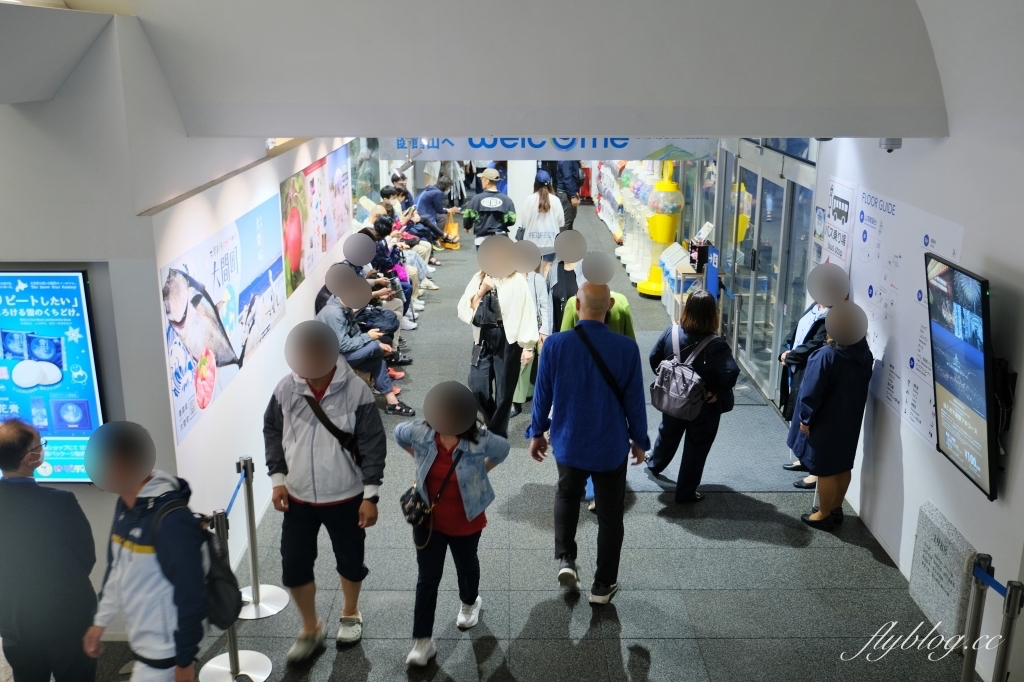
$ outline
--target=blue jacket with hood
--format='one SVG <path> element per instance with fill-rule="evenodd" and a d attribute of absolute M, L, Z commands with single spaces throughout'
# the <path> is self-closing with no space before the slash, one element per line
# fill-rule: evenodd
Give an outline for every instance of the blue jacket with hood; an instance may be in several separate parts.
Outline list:
<path fill-rule="evenodd" d="M 158 535 L 154 539 L 153 522 L 158 511 L 166 503 L 179 499 L 188 502 L 191 492 L 187 481 L 156 470 L 140 492 L 133 507 L 129 509 L 122 499 L 118 498 L 107 552 L 108 566 L 93 623 L 106 628 L 120 611 L 125 615 L 130 649 L 139 658 L 158 667 L 187 666 L 196 659 L 204 632 L 204 621 L 207 616 L 207 597 L 205 575 L 209 560 L 203 531 L 189 509 L 178 509 L 167 514 L 162 521 Z"/>

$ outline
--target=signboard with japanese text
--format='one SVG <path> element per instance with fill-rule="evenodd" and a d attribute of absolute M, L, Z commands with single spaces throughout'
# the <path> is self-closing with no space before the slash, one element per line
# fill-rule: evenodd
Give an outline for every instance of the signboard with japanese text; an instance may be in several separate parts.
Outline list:
<path fill-rule="evenodd" d="M 284 315 L 285 298 L 284 263 L 281 235 L 279 197 L 275 195 L 160 269 L 164 314 L 166 350 L 176 439 L 179 443 Z"/>
<path fill-rule="evenodd" d="M 508 160 L 583 160 L 610 159 L 643 160 L 688 160 L 706 158 L 716 153 L 719 138 L 609 137 L 450 137 L 406 137 L 402 138 L 380 138 L 379 147 L 380 158 L 384 160 L 403 160 L 409 158 L 424 160 L 469 160 L 482 158 Z"/>
<path fill-rule="evenodd" d="M 103 422 L 103 417 L 86 289 L 87 281 L 82 272 L 0 272 L 0 421 L 19 419 L 36 427 L 45 443 L 44 461 L 35 471 L 37 480 L 53 482 L 90 482 L 84 466 L 84 452 L 90 436 Z"/>

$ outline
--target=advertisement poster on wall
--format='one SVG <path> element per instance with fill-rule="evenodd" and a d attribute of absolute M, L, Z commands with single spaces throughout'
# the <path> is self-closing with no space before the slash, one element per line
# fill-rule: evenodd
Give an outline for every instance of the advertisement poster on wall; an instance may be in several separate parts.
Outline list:
<path fill-rule="evenodd" d="M 351 184 L 347 145 L 328 155 L 281 182 L 281 216 L 284 239 L 284 259 L 286 296 L 290 296 L 322 259 L 325 254 L 338 243 L 351 226 Z"/>
<path fill-rule="evenodd" d="M 176 438 L 179 443 L 284 315 L 285 293 L 283 249 L 281 239 L 279 197 L 275 195 L 161 269 L 160 277 L 164 307 L 165 336 Z"/>
<path fill-rule="evenodd" d="M 45 459 L 35 472 L 37 479 L 52 482 L 89 482 L 84 465 L 84 452 L 90 436 L 103 422 L 85 280 L 82 272 L 0 272 L 0 422 L 17 418 L 33 425 L 46 442 Z"/>
<path fill-rule="evenodd" d="M 857 190 L 857 200 L 850 220 L 853 257 L 851 267 L 851 300 L 863 308 L 869 320 L 867 339 L 876 361 L 876 371 L 872 383 L 872 392 L 896 412 L 926 440 L 934 445 L 936 441 L 936 423 L 932 376 L 926 272 L 924 262 L 924 253 L 933 253 L 959 263 L 964 231 L 961 226 L 860 185 Z"/>

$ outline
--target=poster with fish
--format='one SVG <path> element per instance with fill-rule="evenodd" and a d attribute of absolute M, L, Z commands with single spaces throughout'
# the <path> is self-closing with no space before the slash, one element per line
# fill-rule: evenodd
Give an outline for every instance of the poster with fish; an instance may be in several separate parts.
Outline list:
<path fill-rule="evenodd" d="M 44 461 L 35 471 L 37 480 L 52 482 L 89 482 L 84 465 L 84 452 L 92 431 L 104 424 L 86 288 L 89 281 L 83 272 L 60 272 L 0 272 L 0 421 L 19 419 L 33 425 L 46 442 Z"/>
<path fill-rule="evenodd" d="M 177 442 L 181 442 L 190 429 L 233 378 L 266 336 L 283 317 L 285 301 L 284 259 L 281 238 L 279 197 L 275 195 L 181 256 L 161 268 L 160 275 L 169 376 Z"/>
<path fill-rule="evenodd" d="M 344 146 L 281 182 L 281 216 L 284 246 L 284 260 L 286 295 L 290 296 L 320 262 L 326 253 L 334 247 L 351 226 L 351 183 L 349 167 L 348 148 Z"/>

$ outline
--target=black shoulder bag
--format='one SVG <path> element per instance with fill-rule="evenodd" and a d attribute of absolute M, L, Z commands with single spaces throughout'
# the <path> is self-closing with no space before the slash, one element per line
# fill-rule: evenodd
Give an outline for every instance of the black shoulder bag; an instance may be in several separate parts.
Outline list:
<path fill-rule="evenodd" d="M 626 416 L 626 407 L 624 395 L 607 365 L 604 360 L 593 345 L 587 334 L 581 325 L 577 324 L 574 329 L 587 348 L 605 381 L 614 394 L 623 409 L 627 424 L 628 430 L 628 416 Z"/>
<path fill-rule="evenodd" d="M 425 522 L 429 522 L 428 538 L 423 545 L 415 545 L 418 550 L 424 549 L 429 543 L 432 534 L 433 522 L 432 511 L 449 483 L 462 456 L 463 452 L 459 451 L 456 455 L 451 466 L 444 479 L 432 503 L 427 504 L 418 493 L 416 481 L 401 497 L 400 502 L 403 515 L 407 522 L 414 526 L 422 526 Z"/>
<path fill-rule="evenodd" d="M 343 431 L 336 426 L 328 417 L 317 400 L 313 397 L 305 394 L 303 397 L 320 422 L 337 440 L 342 447 L 350 453 L 354 462 L 357 467 L 361 467 L 361 458 L 356 439 L 354 435 Z"/>

